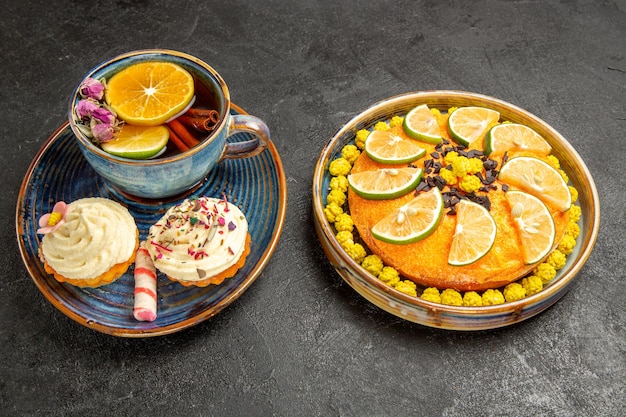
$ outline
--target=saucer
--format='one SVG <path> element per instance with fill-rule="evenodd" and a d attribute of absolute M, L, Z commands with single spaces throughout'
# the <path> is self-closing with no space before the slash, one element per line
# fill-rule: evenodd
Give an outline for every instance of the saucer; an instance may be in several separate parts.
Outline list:
<path fill-rule="evenodd" d="M 61 312 L 82 325 L 103 333 L 125 337 L 145 337 L 169 334 L 197 324 L 217 314 L 244 293 L 260 275 L 274 251 L 281 234 L 286 212 L 287 191 L 285 175 L 279 154 L 271 140 L 267 150 L 252 158 L 225 160 L 209 173 L 206 179 L 188 193 L 162 202 L 133 199 L 109 185 L 91 168 L 81 153 L 69 125 L 65 123 L 46 141 L 28 169 L 18 196 L 16 214 L 16 228 L 19 247 L 24 263 L 34 282 L 45 297 Z M 251 239 L 251 251 L 243 268 L 234 276 L 218 286 L 198 287 L 186 287 L 171 281 L 160 272 L 157 277 L 158 317 L 154 322 L 140 322 L 133 318 L 134 294 L 133 266 L 114 283 L 96 288 L 81 288 L 59 282 L 46 272 L 38 254 L 41 236 L 36 233 L 39 216 L 49 212 L 57 201 L 71 202 L 80 198 L 99 197 L 111 199 L 127 207 L 135 220 L 142 240 L 146 238 L 150 226 L 160 219 L 167 209 L 191 196 L 225 197 L 241 209 L 248 220 Z M 252 138 L 249 133 L 236 133 L 229 141 L 243 141 Z M 246 114 L 241 108 L 232 105 L 231 113 Z"/>

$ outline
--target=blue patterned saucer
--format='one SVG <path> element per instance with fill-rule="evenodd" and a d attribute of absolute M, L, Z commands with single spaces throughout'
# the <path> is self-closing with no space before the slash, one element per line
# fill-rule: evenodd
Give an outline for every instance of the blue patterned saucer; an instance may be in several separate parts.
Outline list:
<path fill-rule="evenodd" d="M 252 158 L 222 161 L 205 180 L 188 193 L 162 202 L 133 199 L 113 188 L 95 173 L 83 157 L 69 126 L 66 122 L 45 143 L 31 164 L 22 184 L 17 201 L 16 220 L 16 231 L 22 258 L 34 282 L 46 298 L 66 316 L 87 327 L 111 335 L 127 337 L 144 337 L 168 334 L 190 327 L 215 315 L 239 297 L 260 275 L 275 249 L 281 233 L 286 212 L 287 191 L 285 175 L 280 157 L 272 141 L 266 151 Z M 204 288 L 183 286 L 170 280 L 162 274 L 158 274 L 158 318 L 153 322 L 139 322 L 133 318 L 134 292 L 133 266 L 114 283 L 97 288 L 80 288 L 58 282 L 46 272 L 38 256 L 38 249 L 41 237 L 36 234 L 38 220 L 41 215 L 50 211 L 57 201 L 69 202 L 86 197 L 102 197 L 114 200 L 127 207 L 135 219 L 142 241 L 146 237 L 149 227 L 159 219 L 168 208 L 193 195 L 220 198 L 225 195 L 230 202 L 238 206 L 248 218 L 251 240 L 251 251 L 243 268 L 234 276 L 218 286 L 212 285 Z M 238 132 L 230 141 L 249 140 L 251 135 Z M 231 112 L 245 114 L 243 110 L 233 105 Z"/>

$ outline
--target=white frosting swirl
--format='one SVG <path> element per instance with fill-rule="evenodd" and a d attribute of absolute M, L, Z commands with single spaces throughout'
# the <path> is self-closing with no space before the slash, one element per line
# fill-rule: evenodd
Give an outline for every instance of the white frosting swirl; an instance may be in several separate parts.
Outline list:
<path fill-rule="evenodd" d="M 248 228 L 246 218 L 239 208 L 223 200 L 205 197 L 195 199 L 187 199 L 180 204 L 169 209 L 163 217 L 150 229 L 147 241 L 147 246 L 155 265 L 160 271 L 177 280 L 196 281 L 207 279 L 224 271 L 236 263 L 244 251 Z"/>
<path fill-rule="evenodd" d="M 70 203 L 65 223 L 52 233 L 48 233 L 43 237 L 41 249 L 46 262 L 58 273 L 69 279 L 88 279 L 95 278 L 106 272 L 115 265 L 127 261 L 133 254 L 137 239 L 137 227 L 133 218 L 126 208 L 114 201 L 103 198 L 84 198 Z"/>

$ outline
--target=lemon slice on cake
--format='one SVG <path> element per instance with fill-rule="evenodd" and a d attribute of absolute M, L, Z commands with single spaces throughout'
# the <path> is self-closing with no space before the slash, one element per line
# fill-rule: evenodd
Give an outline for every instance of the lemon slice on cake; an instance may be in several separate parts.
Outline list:
<path fill-rule="evenodd" d="M 519 191 L 510 191 L 505 194 L 511 208 L 511 214 L 516 225 L 521 241 L 522 251 L 525 263 L 530 264 L 537 263 L 550 253 L 554 245 L 556 233 L 554 221 L 549 210 L 541 200 L 527 193 Z"/>
<path fill-rule="evenodd" d="M 565 181 L 559 172 L 554 168 L 540 159 L 532 157 L 516 157 L 511 159 L 503 165 L 497 178 L 504 183 L 512 185 L 537 197 L 541 200 L 562 212 L 567 211 L 571 205 L 571 194 Z"/>
<path fill-rule="evenodd" d="M 422 168 L 415 168 L 408 167 L 404 168 L 386 168 L 377 170 L 365 171 L 348 175 L 347 179 L 350 186 L 353 191 L 360 196 L 366 199 L 375 200 L 392 199 L 402 196 L 415 189 L 422 178 L 423 172 Z"/>
<path fill-rule="evenodd" d="M 449 254 L 448 261 L 449 265 L 460 266 L 467 265 L 475 262 L 488 253 L 494 243 L 496 235 L 496 224 L 492 216 L 487 209 L 479 204 L 466 200 L 462 200 L 456 204 L 456 225 Z"/>
<path fill-rule="evenodd" d="M 371 230 L 372 234 L 375 238 L 385 242 L 397 244 L 406 244 L 416 242 L 426 238 L 435 231 L 441 220 L 443 213 L 444 201 L 441 193 L 437 187 L 433 187 L 430 191 L 419 194 L 409 202 L 377 222 Z"/>
<path fill-rule="evenodd" d="M 491 128 L 487 134 L 485 141 L 485 155 L 500 155 L 507 151 L 531 151 L 534 153 L 546 156 L 551 153 L 551 147 L 545 139 L 531 128 L 524 125 L 512 123 L 504 123 Z"/>
<path fill-rule="evenodd" d="M 498 122 L 500 115 L 497 111 L 481 107 L 461 107 L 455 110 L 449 115 L 448 122 L 448 130 L 452 138 L 458 143 L 466 147 L 477 141 L 481 141 L 489 128 L 494 124 Z M 479 146 L 482 148 L 482 141 Z"/>
<path fill-rule="evenodd" d="M 403 121 L 403 128 L 406 134 L 410 137 L 427 143 L 436 144 L 440 143 L 443 139 L 440 132 L 440 128 L 436 118 L 425 103 L 414 108 L 408 112 Z"/>
<path fill-rule="evenodd" d="M 365 152 L 371 159 L 379 163 L 392 165 L 397 164 L 403 164 L 412 162 L 424 156 L 427 151 L 418 145 L 415 141 L 403 137 L 388 131 L 373 130 L 368 136 L 365 143 Z"/>

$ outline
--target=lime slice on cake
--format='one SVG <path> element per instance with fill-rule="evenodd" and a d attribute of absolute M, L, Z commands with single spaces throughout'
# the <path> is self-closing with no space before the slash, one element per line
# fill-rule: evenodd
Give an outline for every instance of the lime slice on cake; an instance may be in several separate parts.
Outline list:
<path fill-rule="evenodd" d="M 424 156 L 426 152 L 426 150 L 413 141 L 402 137 L 389 131 L 384 131 L 374 130 L 368 136 L 365 143 L 365 153 L 373 160 L 383 164 L 389 164 L 393 165 L 409 163 L 414 161 Z"/>
<path fill-rule="evenodd" d="M 548 156 L 551 151 L 551 147 L 545 139 L 531 128 L 520 124 L 510 123 L 497 125 L 490 129 L 486 136 L 485 145 L 485 155 L 500 155 L 507 151 L 532 151 L 538 154 Z"/>
<path fill-rule="evenodd" d="M 498 122 L 500 115 L 498 111 L 480 107 L 460 107 L 451 113 L 448 119 L 448 130 L 452 138 L 458 143 L 466 147 L 475 141 L 482 140 L 486 132 L 491 125 Z M 480 146 L 482 149 L 482 141 Z"/>
<path fill-rule="evenodd" d="M 117 156 L 133 159 L 147 159 L 155 156 L 161 152 L 165 147 L 169 138 L 169 133 L 167 128 L 163 125 L 150 127 L 137 126 L 128 124 L 124 124 L 121 129 L 116 138 L 111 141 L 101 143 L 101 146 L 104 151 Z"/>
<path fill-rule="evenodd" d="M 449 265 L 458 266 L 468 265 L 475 262 L 484 256 L 492 248 L 496 235 L 496 225 L 494 219 L 486 208 L 479 204 L 466 200 L 462 200 L 456 204 L 456 225 L 449 254 L 448 261 Z"/>
<path fill-rule="evenodd" d="M 530 264 L 536 263 L 540 261 L 549 254 L 554 245 L 556 233 L 554 221 L 549 210 L 544 203 L 537 198 L 527 193 L 519 191 L 510 191 L 505 194 L 511 208 L 511 214 L 516 225 L 521 241 L 522 251 L 525 263 Z"/>
<path fill-rule="evenodd" d="M 440 128 L 436 118 L 426 104 L 423 104 L 416 107 L 409 111 L 405 117 L 403 123 L 403 128 L 406 134 L 410 137 L 427 143 L 436 144 L 440 143 L 443 139 L 441 135 Z"/>
<path fill-rule="evenodd" d="M 421 180 L 423 172 L 422 168 L 415 168 L 407 167 L 405 168 L 386 168 L 377 170 L 365 171 L 348 175 L 347 179 L 352 190 L 360 196 L 366 199 L 375 200 L 392 199 L 402 196 L 415 189 Z"/>
<path fill-rule="evenodd" d="M 567 185 L 559 172 L 547 163 L 537 158 L 531 157 L 516 157 L 511 159 L 503 165 L 498 176 L 499 180 L 507 184 L 512 185 L 537 197 L 544 202 L 562 212 L 567 211 L 571 205 L 571 195 Z"/>
<path fill-rule="evenodd" d="M 429 192 L 419 194 L 409 202 L 377 222 L 371 230 L 373 237 L 382 241 L 395 244 L 406 244 L 416 242 L 424 239 L 432 234 L 438 226 L 443 214 L 444 201 L 441 193 L 437 187 L 433 187 Z"/>

